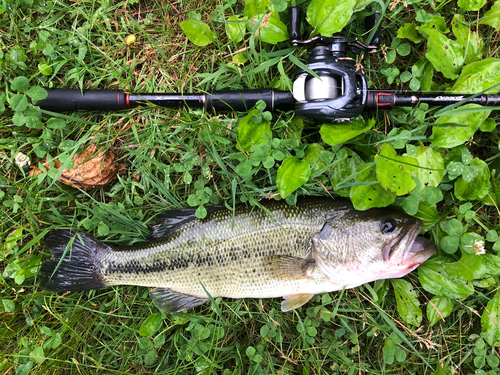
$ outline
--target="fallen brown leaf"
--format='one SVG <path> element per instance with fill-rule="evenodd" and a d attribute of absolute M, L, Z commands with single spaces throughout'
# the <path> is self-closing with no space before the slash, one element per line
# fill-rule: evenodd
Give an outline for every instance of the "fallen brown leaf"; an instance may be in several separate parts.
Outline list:
<path fill-rule="evenodd" d="M 118 162 L 115 153 L 111 150 L 103 150 L 97 151 L 96 144 L 91 144 L 82 154 L 76 155 L 72 158 L 73 162 L 73 169 L 65 169 L 60 176 L 59 181 L 67 185 L 80 188 L 93 188 L 107 184 L 118 175 L 124 173 L 126 166 Z M 31 176 L 43 173 L 38 167 L 32 167 Z M 59 170 L 63 164 L 56 158 L 53 167 Z M 50 168 L 49 164 L 45 162 L 44 167 L 48 169 Z"/>

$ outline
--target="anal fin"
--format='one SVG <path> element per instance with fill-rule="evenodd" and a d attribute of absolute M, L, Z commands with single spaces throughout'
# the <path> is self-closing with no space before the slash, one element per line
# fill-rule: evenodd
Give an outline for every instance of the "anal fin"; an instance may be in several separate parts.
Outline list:
<path fill-rule="evenodd" d="M 314 295 L 314 294 L 303 293 L 301 294 L 288 295 L 283 297 L 284 299 L 281 304 L 282 311 L 286 312 L 297 308 L 303 305 L 309 301 Z"/>
<path fill-rule="evenodd" d="M 172 291 L 167 288 L 157 287 L 159 288 L 152 289 L 149 293 L 150 296 L 154 301 L 158 308 L 166 313 L 180 312 L 205 303 L 210 300 L 207 298 L 203 298 L 189 295 Z"/>

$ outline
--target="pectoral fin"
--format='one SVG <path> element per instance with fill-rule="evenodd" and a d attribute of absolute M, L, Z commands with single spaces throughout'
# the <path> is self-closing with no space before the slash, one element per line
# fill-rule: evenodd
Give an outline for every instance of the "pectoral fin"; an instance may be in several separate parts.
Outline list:
<path fill-rule="evenodd" d="M 172 291 L 167 288 L 163 288 L 159 287 L 154 289 L 149 292 L 150 297 L 152 298 L 159 309 L 167 313 L 180 312 L 202 304 L 208 302 L 210 299 L 198 297 Z"/>
<path fill-rule="evenodd" d="M 313 259 L 307 259 L 290 256 L 275 255 L 266 257 L 264 261 L 271 269 L 272 274 L 277 278 L 283 280 L 298 279 L 311 277 L 311 271 L 317 265 Z"/>
<path fill-rule="evenodd" d="M 315 294 L 307 294 L 306 293 L 302 294 L 288 295 L 283 297 L 284 299 L 281 304 L 282 311 L 286 312 L 297 308 L 303 305 L 309 301 L 314 295 Z"/>

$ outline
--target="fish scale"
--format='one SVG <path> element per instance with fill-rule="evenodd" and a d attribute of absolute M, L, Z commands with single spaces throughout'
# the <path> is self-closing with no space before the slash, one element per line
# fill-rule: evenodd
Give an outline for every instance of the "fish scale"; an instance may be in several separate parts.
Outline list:
<path fill-rule="evenodd" d="M 130 247 L 114 248 L 84 233 L 69 230 L 51 230 L 44 239 L 45 244 L 53 252 L 54 259 L 43 262 L 39 277 L 46 289 L 60 291 L 93 289 L 117 285 L 135 285 L 153 287 L 150 294 L 160 308 L 168 312 L 181 311 L 208 301 L 210 297 L 255 298 L 285 297 L 281 310 L 288 311 L 304 304 L 315 294 L 339 290 L 345 287 L 354 287 L 377 279 L 404 276 L 434 253 L 436 248 L 429 241 L 417 236 L 422 226 L 422 222 L 392 209 L 373 209 L 362 212 L 354 210 L 350 202 L 342 199 L 316 198 L 301 198 L 294 207 L 283 201 L 262 202 L 263 207 L 242 207 L 232 211 L 221 208 L 208 208 L 207 219 L 196 219 L 194 209 L 180 209 L 166 212 L 159 223 L 153 227 L 152 241 Z"/>

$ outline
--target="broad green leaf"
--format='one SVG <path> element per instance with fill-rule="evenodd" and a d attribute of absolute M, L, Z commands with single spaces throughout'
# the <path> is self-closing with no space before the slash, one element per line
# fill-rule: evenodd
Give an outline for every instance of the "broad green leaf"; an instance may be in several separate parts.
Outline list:
<path fill-rule="evenodd" d="M 487 234 L 486 236 L 486 240 L 489 242 L 494 242 L 498 240 L 499 238 L 498 232 L 494 230 L 490 230 Z"/>
<path fill-rule="evenodd" d="M 480 199 L 484 197 L 488 194 L 490 187 L 490 172 L 487 164 L 479 158 L 475 158 L 470 165 L 478 168 L 479 170 L 478 174 L 475 179 L 467 183 L 462 176 L 458 178 L 454 185 L 454 190 L 456 198 L 460 200 L 471 200 Z"/>
<path fill-rule="evenodd" d="M 469 166 L 464 166 L 464 169 L 462 175 L 464 182 L 469 183 L 467 182 L 471 182 L 478 176 L 479 170 L 479 168 L 474 166 L 468 165 Z"/>
<path fill-rule="evenodd" d="M 25 123 L 27 127 L 35 129 L 42 129 L 44 126 L 40 119 L 38 117 L 32 116 L 26 116 L 25 119 Z"/>
<path fill-rule="evenodd" d="M 486 59 L 466 65 L 451 90 L 455 93 L 460 94 L 472 94 L 481 92 L 488 89 L 494 85 L 498 84 L 500 81 L 500 59 L 494 58 L 486 58 Z M 493 89 L 488 92 L 490 93 L 497 93 L 500 89 L 500 85 L 498 85 Z"/>
<path fill-rule="evenodd" d="M 350 187 L 341 188 L 336 186 L 344 182 L 352 182 L 350 181 L 345 181 L 348 177 L 355 174 L 359 169 L 362 164 L 364 164 L 363 160 L 353 151 L 345 147 L 347 153 L 347 157 L 335 164 L 333 171 L 330 177 L 330 181 L 336 193 L 343 197 L 348 197 L 350 192 Z"/>
<path fill-rule="evenodd" d="M 200 205 L 195 212 L 196 217 L 199 219 L 203 219 L 207 216 L 207 212 L 206 208 L 202 205 Z"/>
<path fill-rule="evenodd" d="M 20 263 L 21 267 L 19 273 L 23 273 L 22 274 L 24 278 L 29 278 L 34 276 L 37 275 L 42 264 L 40 256 L 30 255 L 32 256 L 27 257 L 24 261 Z"/>
<path fill-rule="evenodd" d="M 47 91 L 43 88 L 38 86 L 34 86 L 30 88 L 29 88 L 26 94 L 31 98 L 33 102 L 37 102 L 42 100 L 46 98 L 47 96 Z"/>
<path fill-rule="evenodd" d="M 438 188 L 434 186 L 426 186 L 420 193 L 422 199 L 430 204 L 435 204 L 443 200 L 443 195 L 442 191 Z"/>
<path fill-rule="evenodd" d="M 295 156 L 288 156 L 282 163 L 277 172 L 277 184 L 278 190 L 282 198 L 285 198 L 307 182 L 311 173 L 310 165 L 304 160 L 300 160 Z"/>
<path fill-rule="evenodd" d="M 433 18 L 432 14 L 427 13 L 425 10 L 421 9 L 416 12 L 416 15 L 415 20 L 419 22 L 426 23 L 427 23 L 431 22 Z"/>
<path fill-rule="evenodd" d="M 38 68 L 40 73 L 47 76 L 52 74 L 53 72 L 53 70 L 51 66 L 47 64 L 41 63 L 42 64 L 38 64 Z"/>
<path fill-rule="evenodd" d="M 418 267 L 418 273 L 421 284 L 424 289 L 429 292 L 439 296 L 445 296 L 451 298 L 464 298 L 472 294 L 474 290 L 472 283 L 458 279 L 448 274 L 443 268 L 443 264 L 451 262 L 450 260 L 438 256 L 427 261 Z"/>
<path fill-rule="evenodd" d="M 252 165 L 249 159 L 244 159 L 236 166 L 235 171 L 237 174 L 243 177 L 245 177 L 249 175 L 252 171 Z"/>
<path fill-rule="evenodd" d="M 27 58 L 26 54 L 23 48 L 19 46 L 15 46 L 11 48 L 10 48 L 5 56 L 6 61 L 13 63 L 21 67 L 25 68 L 26 66 L 25 61 L 26 63 Z"/>
<path fill-rule="evenodd" d="M 56 348 L 62 344 L 62 338 L 59 332 L 57 332 L 48 340 L 44 343 L 43 348 L 46 349 L 52 349 Z"/>
<path fill-rule="evenodd" d="M 317 143 L 312 143 L 307 146 L 303 160 L 309 164 L 312 169 L 316 170 L 320 170 L 326 166 L 325 162 L 321 161 L 320 157 L 322 152 L 326 152 L 323 146 Z"/>
<path fill-rule="evenodd" d="M 225 28 L 226 34 L 230 40 L 238 44 L 244 37 L 246 29 L 246 19 L 240 18 L 234 15 L 228 18 L 225 24 Z"/>
<path fill-rule="evenodd" d="M 479 23 L 488 25 L 496 29 L 500 29 L 500 0 L 496 0 L 493 5 L 491 9 L 485 13 L 483 17 L 480 19 Z"/>
<path fill-rule="evenodd" d="M 500 289 L 494 296 L 487 304 L 481 318 L 482 332 L 482 337 L 492 346 L 500 346 L 500 323 L 499 325 L 500 317 Z"/>
<path fill-rule="evenodd" d="M 51 128 L 52 129 L 65 129 L 67 124 L 65 123 L 67 122 L 62 119 L 58 118 L 50 118 L 47 122 L 47 127 Z"/>
<path fill-rule="evenodd" d="M 442 219 L 434 205 L 430 205 L 429 203 L 421 201 L 419 205 L 417 213 L 414 216 L 419 219 L 424 223 L 423 231 L 427 231 L 437 224 Z"/>
<path fill-rule="evenodd" d="M 432 64 L 426 59 L 425 58 L 426 63 L 423 68 L 422 71 L 423 72 L 421 77 L 420 78 L 420 87 L 422 91 L 427 91 L 431 90 L 431 87 L 433 83 L 432 79 L 434 74 L 435 70 Z"/>
<path fill-rule="evenodd" d="M 394 202 L 396 197 L 395 193 L 389 190 L 385 190 L 377 179 L 375 172 L 375 167 L 371 167 L 363 170 L 368 164 L 359 167 L 361 171 L 356 181 L 358 185 L 351 187 L 350 194 L 350 198 L 355 208 L 359 210 L 366 210 L 373 207 L 385 207 Z"/>
<path fill-rule="evenodd" d="M 179 25 L 189 40 L 193 43 L 199 46 L 204 46 L 216 40 L 215 34 L 213 33 L 208 25 L 200 21 L 194 20 L 181 21 Z"/>
<path fill-rule="evenodd" d="M 417 160 L 419 166 L 413 171 L 413 175 L 419 180 L 422 186 L 432 186 L 437 187 L 441 182 L 445 174 L 444 162 L 441 154 L 430 147 L 425 147 L 421 145 L 417 147 L 416 153 L 408 156 Z"/>
<path fill-rule="evenodd" d="M 16 246 L 17 245 L 21 243 L 23 236 L 23 227 L 19 227 L 21 228 L 16 229 L 11 232 L 5 237 L 4 238 L 4 242 L 0 245 L 0 249 L 4 251 L 6 253 Z M 8 254 L 3 254 L 6 255 Z"/>
<path fill-rule="evenodd" d="M 397 308 L 400 315 L 406 322 L 415 326 L 419 326 L 421 322 L 422 318 L 422 312 L 419 306 L 418 293 L 409 282 L 404 280 L 399 279 L 394 279 L 390 281 L 393 286 L 396 298 L 397 304 Z"/>
<path fill-rule="evenodd" d="M 463 280 L 470 281 L 484 278 L 496 275 L 496 274 L 500 273 L 500 257 L 490 254 L 476 255 L 463 252 L 460 260 L 452 263 L 443 264 L 443 267 L 448 274 Z"/>
<path fill-rule="evenodd" d="M 159 348 L 164 345 L 165 341 L 166 343 L 166 338 L 165 334 L 161 333 L 163 334 L 161 334 L 157 336 L 153 339 L 153 346 L 158 349 Z"/>
<path fill-rule="evenodd" d="M 383 349 L 383 357 L 384 363 L 388 365 L 392 365 L 394 363 L 394 359 L 396 351 L 396 347 L 392 338 L 387 337 Z"/>
<path fill-rule="evenodd" d="M 452 254 L 456 252 L 458 250 L 460 239 L 459 237 L 449 236 L 444 236 L 440 241 L 440 246 L 443 251 L 448 254 Z"/>
<path fill-rule="evenodd" d="M 442 16 L 436 15 L 431 15 L 431 17 L 430 21 L 419 27 L 420 33 L 424 33 L 428 30 L 435 30 L 445 34 L 449 33 L 450 30 L 447 27 L 447 20 L 445 20 Z"/>
<path fill-rule="evenodd" d="M 411 46 L 407 43 L 400 43 L 396 49 L 398 55 L 403 56 L 407 56 L 410 54 L 411 50 Z"/>
<path fill-rule="evenodd" d="M 442 228 L 448 235 L 456 237 L 460 237 L 463 233 L 464 232 L 464 228 L 459 220 L 455 219 L 451 219 L 447 221 L 443 224 Z"/>
<path fill-rule="evenodd" d="M 403 209 L 407 214 L 412 216 L 416 214 L 418 210 L 418 208 L 420 201 L 420 196 L 417 194 L 411 194 L 409 195 L 403 199 L 402 203 L 402 207 Z"/>
<path fill-rule="evenodd" d="M 398 196 L 407 194 L 415 188 L 416 184 L 411 175 L 412 173 L 418 165 L 418 161 L 412 158 L 397 155 L 396 151 L 392 145 L 385 143 L 382 148 L 379 154 L 375 155 L 375 161 L 378 161 L 375 168 L 377 177 L 382 187 L 391 191 L 395 192 Z"/>
<path fill-rule="evenodd" d="M 147 351 L 144 357 L 144 363 L 146 366 L 150 366 L 154 364 L 157 360 L 158 356 L 158 353 L 154 350 L 150 350 L 148 351 Z"/>
<path fill-rule="evenodd" d="M 307 8 L 307 16 L 306 18 L 310 25 L 314 26 L 314 33 L 324 36 L 331 36 L 335 33 L 341 31 L 350 19 L 356 4 L 356 0 L 313 0 Z"/>
<path fill-rule="evenodd" d="M 464 168 L 465 168 L 462 162 L 450 162 L 447 166 L 446 168 L 448 175 L 450 179 L 454 179 L 459 176 L 464 172 Z"/>
<path fill-rule="evenodd" d="M 349 122 L 334 124 L 324 124 L 321 126 L 320 133 L 323 141 L 332 146 L 339 144 L 344 143 L 367 131 L 372 128 L 375 124 L 375 119 L 369 119 L 366 123 L 363 118 L 359 117 Z"/>
<path fill-rule="evenodd" d="M 488 118 L 481 124 L 480 129 L 481 131 L 486 132 L 491 132 L 496 129 L 496 123 L 494 119 L 490 118 Z"/>
<path fill-rule="evenodd" d="M 143 321 L 139 329 L 139 334 L 142 336 L 147 336 L 149 337 L 154 335 L 160 326 L 161 322 L 161 315 L 158 313 L 152 313 Z"/>
<path fill-rule="evenodd" d="M 432 135 L 430 141 L 435 145 L 439 147 L 449 148 L 458 146 L 466 142 L 471 137 L 472 137 L 482 123 L 488 116 L 490 111 L 483 111 L 480 106 L 476 104 L 468 104 L 448 112 L 450 115 L 439 117 L 435 122 L 435 124 L 444 124 L 441 126 L 434 126 Z M 462 113 L 464 109 L 473 109 L 478 108 L 477 112 Z"/>
<path fill-rule="evenodd" d="M 397 37 L 403 39 L 403 38 L 408 39 L 414 42 L 415 43 L 420 43 L 423 39 L 416 29 L 417 25 L 414 23 L 405 23 L 397 32 Z"/>
<path fill-rule="evenodd" d="M 15 310 L 15 303 L 13 300 L 3 299 L 2 298 L 2 302 L 5 312 L 9 313 L 13 313 Z"/>
<path fill-rule="evenodd" d="M 237 65 L 241 65 L 245 64 L 248 60 L 248 58 L 242 53 L 238 53 L 234 55 L 232 59 L 232 63 Z"/>
<path fill-rule="evenodd" d="M 466 51 L 465 64 L 468 64 L 482 59 L 483 42 L 476 32 L 472 32 L 467 24 L 464 24 L 464 19 L 462 15 L 456 14 L 453 19 L 452 24 L 452 29 L 457 41 Z"/>
<path fill-rule="evenodd" d="M 244 8 L 243 13 L 244 16 L 249 18 L 249 19 L 255 16 L 260 14 L 264 14 L 266 12 L 266 8 L 270 5 L 271 1 L 272 0 L 245 0 L 245 4 Z"/>
<path fill-rule="evenodd" d="M 280 12 L 282 12 L 286 10 L 288 5 L 288 1 L 280 0 L 271 0 L 272 9 L 275 11 Z"/>
<path fill-rule="evenodd" d="M 43 363 L 46 358 L 42 347 L 35 347 L 31 353 L 30 352 L 30 357 L 35 361 L 39 363 Z"/>
<path fill-rule="evenodd" d="M 28 102 L 27 97 L 23 94 L 18 94 L 11 96 L 9 99 L 9 104 L 12 110 L 16 112 L 20 112 L 25 110 L 28 106 Z"/>
<path fill-rule="evenodd" d="M 477 11 L 481 9 L 486 3 L 487 0 L 458 0 L 458 5 L 462 10 L 469 11 Z"/>
<path fill-rule="evenodd" d="M 18 375 L 26 375 L 29 373 L 33 366 L 33 361 L 29 360 L 27 363 L 19 365 L 16 370 L 15 374 Z"/>
<path fill-rule="evenodd" d="M 409 81 L 413 77 L 411 72 L 407 71 L 401 73 L 400 78 L 401 82 L 403 82 L 405 83 Z"/>
<path fill-rule="evenodd" d="M 278 13 L 270 13 L 266 15 L 258 15 L 253 19 L 257 21 L 262 20 L 258 28 L 258 38 L 267 43 L 274 44 L 290 39 L 289 38 L 287 27 L 280 19 Z"/>
<path fill-rule="evenodd" d="M 465 59 L 463 47 L 459 43 L 448 38 L 440 32 L 436 30 L 425 28 L 424 34 L 427 34 L 428 40 L 426 55 L 427 58 L 432 64 L 436 70 L 441 72 L 446 78 L 455 79 L 458 77 L 458 73 L 464 63 Z"/>
<path fill-rule="evenodd" d="M 237 148 L 242 151 L 253 152 L 258 145 L 266 141 L 272 137 L 269 121 L 263 121 L 259 124 L 255 124 L 251 121 L 254 116 L 260 112 L 256 109 L 253 109 L 243 118 L 239 121 L 238 128 L 238 133 Z"/>
<path fill-rule="evenodd" d="M 23 76 L 19 76 L 19 77 L 14 78 L 13 83 L 12 81 L 11 89 L 20 93 L 26 93 L 28 90 L 29 86 L 29 82 L 27 78 Z"/>
<path fill-rule="evenodd" d="M 427 317 L 431 325 L 431 326 L 435 324 L 440 320 L 443 320 L 451 314 L 453 307 L 454 303 L 453 299 L 443 296 L 435 296 L 427 303 Z"/>
<path fill-rule="evenodd" d="M 409 86 L 410 90 L 414 91 L 418 91 L 420 88 L 420 84 L 421 86 L 420 80 L 415 77 L 413 77 L 410 81 Z"/>

